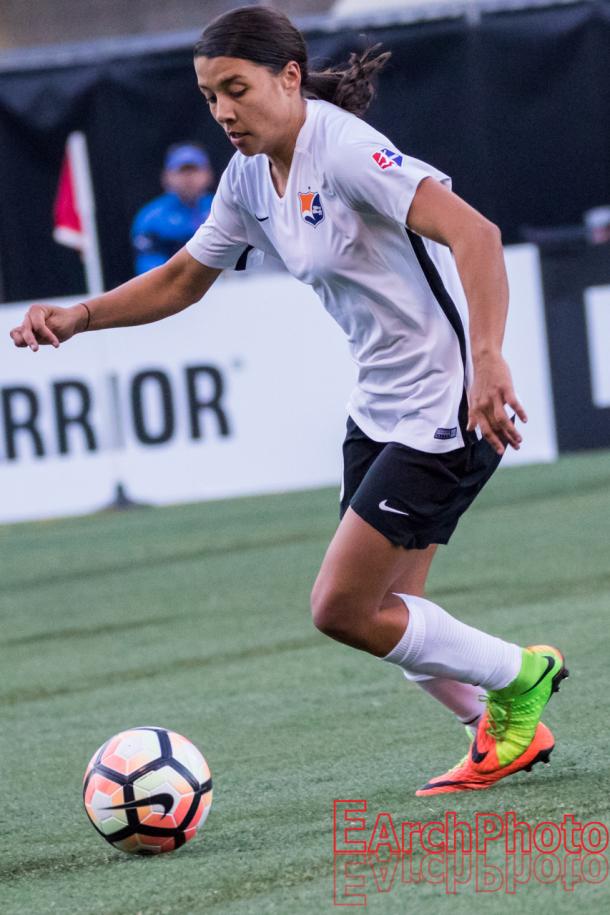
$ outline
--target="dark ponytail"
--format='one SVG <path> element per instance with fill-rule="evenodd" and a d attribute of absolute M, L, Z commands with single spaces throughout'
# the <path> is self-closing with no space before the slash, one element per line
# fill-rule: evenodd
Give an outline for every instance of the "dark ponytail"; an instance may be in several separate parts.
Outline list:
<path fill-rule="evenodd" d="M 326 100 L 358 116 L 362 116 L 370 105 L 375 95 L 376 88 L 374 83 L 376 75 L 385 65 L 392 52 L 375 53 L 382 46 L 378 44 L 369 48 L 360 54 L 352 52 L 347 63 L 320 71 L 315 71 L 308 74 L 303 86 L 303 93 L 306 97 Z"/>
<path fill-rule="evenodd" d="M 391 56 L 391 52 L 376 53 L 381 45 L 376 45 L 359 54 L 353 51 L 347 63 L 319 71 L 309 72 L 307 50 L 303 35 L 280 10 L 264 6 L 248 6 L 233 10 L 219 16 L 206 27 L 194 49 L 194 57 L 235 57 L 268 67 L 273 73 L 279 73 L 289 61 L 297 61 L 301 70 L 303 95 L 308 98 L 315 98 L 330 102 L 359 116 L 365 113 L 375 94 L 375 77 Z"/>

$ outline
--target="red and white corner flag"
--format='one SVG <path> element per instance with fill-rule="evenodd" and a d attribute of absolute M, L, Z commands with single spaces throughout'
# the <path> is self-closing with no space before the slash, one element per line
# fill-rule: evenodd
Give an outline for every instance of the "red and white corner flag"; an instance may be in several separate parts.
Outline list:
<path fill-rule="evenodd" d="M 54 206 L 54 238 L 57 242 L 80 251 L 84 267 L 88 295 L 97 295 L 103 291 L 103 281 L 95 215 L 95 206 L 91 180 L 86 140 L 82 132 L 73 132 L 68 138 Z"/>

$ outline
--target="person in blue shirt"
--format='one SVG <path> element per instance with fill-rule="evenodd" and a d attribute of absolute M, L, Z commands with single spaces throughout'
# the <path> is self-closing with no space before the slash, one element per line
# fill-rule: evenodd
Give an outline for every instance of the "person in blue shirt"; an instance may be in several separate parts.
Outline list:
<path fill-rule="evenodd" d="M 182 248 L 209 214 L 213 197 L 210 189 L 214 181 L 214 176 L 207 153 L 200 144 L 188 142 L 171 145 L 166 154 L 161 180 L 166 193 L 152 200 L 139 210 L 132 224 L 131 239 L 135 254 L 135 273 L 141 274 L 164 263 Z"/>

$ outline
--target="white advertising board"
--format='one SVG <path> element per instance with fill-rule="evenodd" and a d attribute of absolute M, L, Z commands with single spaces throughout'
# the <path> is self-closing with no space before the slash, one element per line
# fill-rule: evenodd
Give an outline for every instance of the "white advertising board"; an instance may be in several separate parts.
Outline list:
<path fill-rule="evenodd" d="M 326 314 L 312 290 L 282 273 L 222 276 L 201 303 L 162 323 L 81 335 L 58 348 L 43 347 L 38 353 L 16 349 L 7 335 L 30 303 L 0 307 L 0 521 L 5 522 L 90 512 L 109 503 L 119 482 L 136 501 L 160 504 L 339 484 L 346 401 L 357 374 L 341 332 Z M 534 247 L 507 249 L 512 305 L 506 349 L 519 393 L 530 415 L 524 450 L 509 457 L 510 462 L 552 460 L 556 453 L 553 428 L 539 271 Z"/>
<path fill-rule="evenodd" d="M 528 416 L 528 424 L 517 423 L 523 437 L 523 443 L 519 451 L 508 449 L 503 460 L 504 465 L 554 461 L 558 453 L 556 436 L 541 273 L 538 248 L 533 245 L 526 244 L 507 247 L 505 253 L 510 292 L 510 304 L 503 350 L 512 372 L 515 390 Z"/>
<path fill-rule="evenodd" d="M 608 343 L 610 339 L 610 286 L 600 286 L 586 289 L 584 294 L 588 345 L 589 351 L 589 361 L 591 369 L 592 401 L 597 408 L 610 408 L 610 360 L 608 356 Z"/>

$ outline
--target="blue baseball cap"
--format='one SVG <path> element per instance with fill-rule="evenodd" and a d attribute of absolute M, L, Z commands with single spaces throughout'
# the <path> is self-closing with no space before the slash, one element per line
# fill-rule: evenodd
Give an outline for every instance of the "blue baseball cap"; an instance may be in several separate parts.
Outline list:
<path fill-rule="evenodd" d="M 209 158 L 206 152 L 202 149 L 196 146 L 189 144 L 184 144 L 171 147 L 166 156 L 164 166 L 165 169 L 171 171 L 178 170 L 186 166 L 204 168 L 210 166 Z"/>

